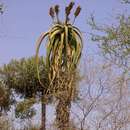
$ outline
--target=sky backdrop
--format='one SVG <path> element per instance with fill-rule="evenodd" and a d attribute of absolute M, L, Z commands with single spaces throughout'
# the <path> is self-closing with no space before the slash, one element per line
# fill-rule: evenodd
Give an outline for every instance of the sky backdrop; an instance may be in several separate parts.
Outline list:
<path fill-rule="evenodd" d="M 60 9 L 62 13 L 60 15 L 63 20 L 64 14 L 63 16 L 64 8 L 71 0 L 0 0 L 0 2 L 4 3 L 5 7 L 5 11 L 3 15 L 0 16 L 0 65 L 4 65 L 2 64 L 7 63 L 13 58 L 14 59 L 18 59 L 23 57 L 27 57 L 35 55 L 35 50 L 36 46 L 35 44 L 37 39 L 40 35 L 43 32 L 47 31 L 52 23 L 50 16 L 48 14 L 48 9 L 53 5 L 58 4 L 61 6 Z M 95 50 L 95 49 L 90 39 L 89 33 L 91 33 L 92 32 L 90 28 L 87 24 L 87 20 L 92 12 L 95 16 L 95 17 L 99 24 L 106 23 L 104 24 L 109 24 L 113 22 L 114 22 L 114 17 L 118 14 L 124 12 L 129 5 L 122 5 L 119 0 L 75 0 L 76 5 L 80 4 L 82 8 L 81 14 L 80 15 L 77 19 L 75 23 L 75 25 L 79 27 L 83 33 L 84 43 L 84 53 L 90 53 L 92 54 Z M 42 48 L 42 51 L 46 49 Z M 130 10 L 127 10 L 127 12 L 130 11 Z"/>

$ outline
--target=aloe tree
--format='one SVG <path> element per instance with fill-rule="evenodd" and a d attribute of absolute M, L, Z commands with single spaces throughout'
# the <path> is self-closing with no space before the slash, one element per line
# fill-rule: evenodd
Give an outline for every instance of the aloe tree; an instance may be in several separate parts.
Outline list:
<path fill-rule="evenodd" d="M 81 10 L 80 6 L 79 5 L 74 13 L 74 18 L 72 22 L 70 21 L 69 16 L 74 5 L 74 2 L 71 2 L 65 9 L 65 19 L 62 23 L 59 18 L 59 5 L 55 5 L 54 7 L 51 7 L 49 13 L 53 21 L 53 25 L 48 32 L 42 33 L 38 40 L 37 39 L 36 48 L 36 60 L 38 76 L 39 81 L 44 88 L 44 83 L 42 83 L 39 74 L 39 65 L 38 67 L 39 62 L 38 53 L 39 55 L 39 50 L 44 39 L 47 39 L 46 56 L 44 62 L 48 70 L 48 75 L 50 83 L 48 89 L 46 96 L 51 95 L 51 94 L 57 98 L 59 102 L 57 106 L 57 110 L 55 111 L 59 111 L 61 112 L 57 112 L 57 123 L 62 125 L 59 125 L 60 130 L 62 130 L 67 129 L 64 127 L 68 127 L 69 121 L 69 114 L 71 103 L 71 99 L 74 91 L 73 90 L 74 74 L 81 56 L 82 48 L 82 38 L 80 30 L 75 26 L 74 25 L 75 20 L 76 18 L 79 14 Z M 63 110 L 65 107 L 64 113 L 63 113 L 59 110 Z M 65 90 L 67 95 L 69 96 L 65 95 L 63 96 L 63 92 L 65 94 Z M 64 115 L 68 115 L 67 117 Z M 64 97 L 64 99 L 62 98 L 61 97 Z"/>

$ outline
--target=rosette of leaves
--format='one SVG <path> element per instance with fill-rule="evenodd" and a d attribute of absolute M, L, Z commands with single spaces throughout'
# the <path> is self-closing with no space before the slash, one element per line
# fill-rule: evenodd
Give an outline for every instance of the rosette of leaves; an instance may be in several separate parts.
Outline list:
<path fill-rule="evenodd" d="M 54 8 L 52 7 L 51 6 L 50 11 L 49 13 L 53 20 L 53 25 L 48 32 L 42 33 L 40 37 L 38 39 L 36 45 L 36 59 L 37 69 L 39 81 L 42 85 L 43 84 L 40 79 L 39 72 L 39 68 L 38 66 L 39 62 L 38 53 L 39 55 L 39 50 L 43 41 L 43 40 L 47 39 L 46 44 L 47 45 L 46 50 L 46 58 L 44 59 L 44 63 L 46 66 L 48 70 L 49 74 L 49 79 L 51 83 L 54 80 L 58 74 L 59 71 L 68 71 L 74 70 L 77 66 L 78 63 L 81 56 L 82 48 L 82 35 L 79 29 L 75 26 L 73 24 L 75 20 L 75 19 L 79 14 L 81 9 L 79 5 L 74 13 L 74 19 L 72 23 L 70 21 L 69 16 L 73 7 L 74 3 L 72 1 L 65 9 L 65 14 L 66 18 L 63 22 L 59 20 L 59 7 L 57 4 Z"/>

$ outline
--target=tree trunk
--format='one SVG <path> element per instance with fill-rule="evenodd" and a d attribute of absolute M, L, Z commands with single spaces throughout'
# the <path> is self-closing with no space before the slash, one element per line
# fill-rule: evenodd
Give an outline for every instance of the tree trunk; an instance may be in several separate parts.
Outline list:
<path fill-rule="evenodd" d="M 57 126 L 59 130 L 68 130 L 69 128 L 70 118 L 69 120 L 70 116 L 70 112 L 71 104 L 71 100 L 63 98 L 61 100 L 60 98 L 57 106 L 56 109 L 56 120 Z"/>
<path fill-rule="evenodd" d="M 41 126 L 40 130 L 46 130 L 46 105 L 43 101 L 44 96 L 42 92 L 41 103 Z"/>

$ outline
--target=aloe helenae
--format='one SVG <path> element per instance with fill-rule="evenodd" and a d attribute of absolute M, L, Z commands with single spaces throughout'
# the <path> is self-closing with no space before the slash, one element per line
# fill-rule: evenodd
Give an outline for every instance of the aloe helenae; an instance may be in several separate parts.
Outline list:
<path fill-rule="evenodd" d="M 69 16 L 74 5 L 74 2 L 70 2 L 70 3 L 65 9 L 65 21 L 63 22 L 60 21 L 59 16 L 59 5 L 57 5 L 53 7 L 51 7 L 49 13 L 52 18 L 53 21 L 53 25 L 48 32 L 42 33 L 40 37 L 38 39 L 36 45 L 36 61 L 38 76 L 39 81 L 43 87 L 45 87 L 44 86 L 40 79 L 39 72 L 39 68 L 38 66 L 39 62 L 39 58 L 38 53 L 39 55 L 39 50 L 43 41 L 43 40 L 47 39 L 46 56 L 44 60 L 44 64 L 45 64 L 48 71 L 48 75 L 50 82 L 50 86 L 48 86 L 48 91 L 50 91 L 52 95 L 53 93 L 54 95 L 53 90 L 55 91 L 55 87 L 53 87 L 58 85 L 53 85 L 55 81 L 62 77 L 60 74 L 64 74 L 65 72 L 69 72 L 74 71 L 77 67 L 79 60 L 81 56 L 82 48 L 83 48 L 82 35 L 80 31 L 77 27 L 73 25 L 76 17 L 79 15 L 81 9 L 80 6 L 78 6 L 74 14 L 74 19 L 72 23 L 70 21 Z M 65 104 L 67 109 L 70 104 L 71 104 L 71 100 L 70 98 L 65 100 L 70 100 L 70 102 L 66 104 L 65 102 L 64 104 L 62 99 L 59 99 L 59 104 L 57 105 L 62 107 L 61 108 L 65 107 Z M 62 86 L 69 88 L 68 86 L 71 86 L 73 77 L 72 75 L 67 85 L 66 86 L 64 85 Z M 67 90 L 66 88 L 61 89 L 64 91 L 64 89 Z M 66 122 L 62 121 L 63 124 L 66 124 L 64 123 Z"/>

